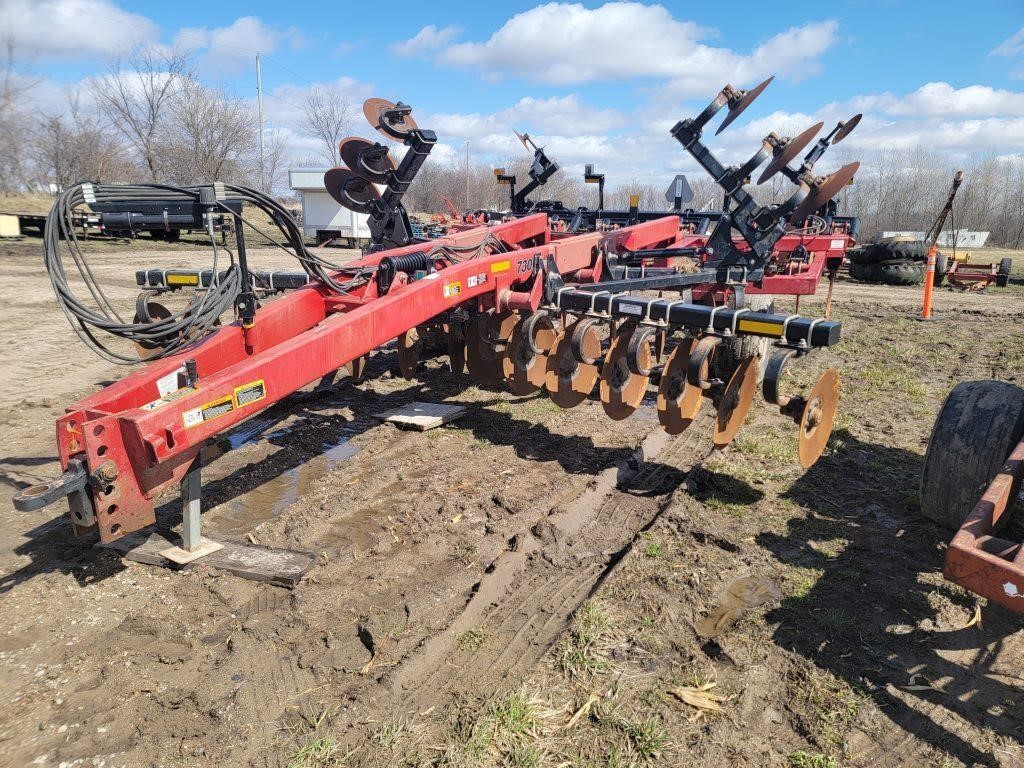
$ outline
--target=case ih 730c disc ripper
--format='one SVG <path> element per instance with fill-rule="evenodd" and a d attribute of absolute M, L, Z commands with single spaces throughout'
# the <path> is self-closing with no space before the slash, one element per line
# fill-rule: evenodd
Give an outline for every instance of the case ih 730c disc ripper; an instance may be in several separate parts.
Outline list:
<path fill-rule="evenodd" d="M 306 249 L 296 226 L 277 202 L 255 191 L 220 185 L 184 190 L 163 187 L 167 194 L 189 196 L 208 213 L 234 216 L 237 250 L 223 274 L 211 269 L 208 284 L 181 313 L 153 312 L 146 293 L 133 323 L 123 323 L 88 280 L 95 306 L 88 306 L 71 294 L 59 255 L 63 247 L 80 257 L 67 217 L 75 205 L 110 194 L 110 188 L 88 184 L 63 195 L 48 220 L 47 266 L 63 309 L 82 338 L 98 348 L 97 330 L 141 344 L 152 357 L 141 369 L 68 408 L 55 424 L 63 476 L 17 493 L 15 506 L 28 511 L 67 497 L 76 532 L 95 527 L 106 544 L 155 523 L 155 503 L 160 493 L 180 483 L 184 515 L 182 560 L 199 554 L 200 451 L 204 443 L 302 387 L 342 368 L 357 369 L 372 351 L 395 341 L 402 374 L 413 377 L 426 338 L 444 339 L 453 375 L 465 370 L 480 384 L 505 384 L 518 394 L 544 390 L 559 407 L 573 408 L 597 390 L 606 412 L 613 420 L 628 417 L 656 385 L 658 419 L 673 435 L 687 428 L 706 401 L 716 410 L 713 442 L 724 447 L 737 435 L 763 377 L 763 397 L 799 426 L 799 461 L 807 468 L 821 455 L 834 423 L 839 393 L 838 374 L 829 368 L 804 395 L 783 394 L 779 381 L 788 363 L 841 340 L 839 322 L 750 308 L 752 294 L 812 294 L 826 266 L 834 276 L 850 238 L 815 216 L 854 175 L 856 162 L 822 178 L 811 169 L 825 147 L 847 134 L 853 122 L 841 123 L 812 149 L 799 169 L 788 165 L 811 141 L 819 126 L 792 139 L 769 134 L 749 162 L 725 167 L 702 141 L 703 128 L 724 108 L 732 122 L 768 84 L 748 91 L 725 87 L 698 117 L 678 122 L 670 133 L 721 186 L 730 205 L 709 234 L 695 235 L 682 226 L 678 215 L 665 215 L 607 231 L 555 234 L 542 213 L 457 232 L 430 242 L 414 242 L 401 198 L 436 141 L 433 132 L 416 127 L 409 106 L 371 98 L 363 110 L 374 128 L 409 148 L 397 168 L 383 145 L 352 138 L 341 145 L 346 166 L 326 173 L 327 188 L 345 205 L 368 214 L 376 245 L 365 257 L 335 269 Z M 264 210 L 279 227 L 312 283 L 258 307 L 256 282 L 246 263 L 242 200 Z M 769 161 L 764 178 L 781 170 L 796 186 L 781 205 L 760 206 L 744 187 L 754 170 Z M 218 315 L 233 305 L 236 322 L 215 328 Z M 758 341 L 775 342 L 776 352 L 762 360 Z"/>

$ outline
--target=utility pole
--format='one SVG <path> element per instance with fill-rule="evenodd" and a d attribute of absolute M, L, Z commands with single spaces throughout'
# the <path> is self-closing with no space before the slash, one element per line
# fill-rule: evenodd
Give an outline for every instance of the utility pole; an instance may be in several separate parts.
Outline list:
<path fill-rule="evenodd" d="M 267 188 L 265 174 L 264 141 L 264 122 L 263 99 L 260 54 L 256 52 L 256 75 L 257 85 L 258 107 L 259 139 L 259 163 L 260 183 L 261 191 L 266 192 L 270 192 Z"/>
<path fill-rule="evenodd" d="M 466 165 L 465 188 L 465 208 L 468 212 L 470 208 L 470 197 L 469 193 L 470 177 L 470 142 L 467 138 L 466 143 Z"/>

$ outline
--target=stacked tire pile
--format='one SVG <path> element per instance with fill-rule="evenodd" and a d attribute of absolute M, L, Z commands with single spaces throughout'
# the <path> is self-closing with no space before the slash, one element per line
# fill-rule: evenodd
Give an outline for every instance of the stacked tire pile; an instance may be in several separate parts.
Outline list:
<path fill-rule="evenodd" d="M 848 250 L 847 255 L 850 262 L 849 274 L 853 279 L 864 282 L 909 286 L 922 284 L 924 280 L 927 253 L 922 241 L 883 241 L 878 243 L 864 245 Z M 939 251 L 937 255 L 934 279 L 934 285 L 942 285 L 947 269 L 947 257 Z"/>

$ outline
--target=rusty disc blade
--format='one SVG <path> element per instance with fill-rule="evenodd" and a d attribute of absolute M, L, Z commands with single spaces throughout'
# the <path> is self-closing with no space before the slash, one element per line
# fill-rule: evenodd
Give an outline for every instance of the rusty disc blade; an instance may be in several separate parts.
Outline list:
<path fill-rule="evenodd" d="M 136 341 L 134 345 L 140 360 L 146 360 L 163 351 L 165 346 L 149 341 Z M 172 314 L 168 308 L 159 302 L 149 301 L 145 303 L 151 321 L 157 321 L 170 318 Z M 134 323 L 141 323 L 142 320 L 137 313 L 134 318 Z"/>
<path fill-rule="evenodd" d="M 714 447 L 723 448 L 732 442 L 742 425 L 751 406 L 758 387 L 758 359 L 756 355 L 744 359 L 734 373 L 720 396 L 716 415 L 713 438 Z"/>
<path fill-rule="evenodd" d="M 673 435 L 680 434 L 688 428 L 700 410 L 703 400 L 703 394 L 700 389 L 689 384 L 686 379 L 686 369 L 690 354 L 696 340 L 691 338 L 683 341 L 670 353 L 663 370 L 657 401 L 658 420 L 667 433 Z"/>
<path fill-rule="evenodd" d="M 798 452 L 800 463 L 805 468 L 811 467 L 821 456 L 833 429 L 840 396 L 840 380 L 838 370 L 830 367 L 821 375 L 808 395 L 799 425 Z"/>
<path fill-rule="evenodd" d="M 373 182 L 383 184 L 387 182 L 387 172 L 395 170 L 395 166 L 385 147 L 378 145 L 360 137 L 349 137 L 339 142 L 339 154 L 342 161 L 349 169 Z"/>
<path fill-rule="evenodd" d="M 716 131 L 716 135 L 721 133 L 750 106 L 750 105 L 767 87 L 773 81 L 774 76 L 767 79 L 754 88 L 746 91 L 743 94 L 734 104 L 730 104 L 728 114 Z"/>
<path fill-rule="evenodd" d="M 818 122 L 787 142 L 780 152 L 774 155 L 772 160 L 758 179 L 757 184 L 763 184 L 785 166 L 803 150 L 814 138 L 823 126 L 824 122 Z"/>
<path fill-rule="evenodd" d="M 848 136 L 860 122 L 862 118 L 862 113 L 858 113 L 843 123 L 842 127 L 838 131 L 832 141 L 832 145 L 837 144 Z"/>
<path fill-rule="evenodd" d="M 348 363 L 339 368 L 340 372 L 356 381 L 362 380 L 369 357 L 367 354 L 356 358 Z"/>
<path fill-rule="evenodd" d="M 328 170 L 325 174 L 324 179 L 325 186 L 331 197 L 344 207 L 359 213 L 371 213 L 374 202 L 380 200 L 380 194 L 376 187 L 366 179 L 349 169 L 340 167 Z"/>
<path fill-rule="evenodd" d="M 466 370 L 466 346 L 464 330 L 461 322 L 454 321 L 443 326 L 450 370 L 453 374 L 460 375 Z"/>
<path fill-rule="evenodd" d="M 469 322 L 466 329 L 466 356 L 469 373 L 478 383 L 489 385 L 500 384 L 504 379 L 502 360 L 504 356 L 504 347 L 515 325 L 515 314 L 488 312 Z"/>
<path fill-rule="evenodd" d="M 631 415 L 641 403 L 646 393 L 649 380 L 647 376 L 633 373 L 630 369 L 626 357 L 630 339 L 634 329 L 627 324 L 617 332 L 606 355 L 601 373 L 600 388 L 600 396 L 606 414 L 613 420 L 622 420 Z M 638 363 L 642 368 L 649 369 L 653 363 L 653 351 L 650 343 L 644 343 L 637 352 Z"/>
<path fill-rule="evenodd" d="M 582 319 L 558 333 L 554 339 L 551 350 L 547 356 L 544 382 L 550 398 L 557 406 L 566 409 L 578 406 L 587 399 L 598 382 L 600 370 L 596 364 L 588 364 L 577 361 L 572 351 L 572 336 Z M 595 360 L 601 355 L 601 340 L 596 328 L 592 326 L 584 334 L 580 345 L 585 357 Z"/>
<path fill-rule="evenodd" d="M 525 319 L 516 324 L 502 360 L 503 372 L 506 382 L 513 393 L 523 395 L 532 393 L 544 386 L 547 364 L 547 354 L 551 349 L 557 335 L 549 318 L 545 317 L 534 323 L 531 331 Z M 532 334 L 533 345 L 539 352 L 533 352 L 526 334 Z"/>
<path fill-rule="evenodd" d="M 796 224 L 801 222 L 828 202 L 836 194 L 853 179 L 860 166 L 860 162 L 853 162 L 842 167 L 828 176 L 812 190 L 808 196 L 803 200 L 790 217 L 790 222 Z"/>
<path fill-rule="evenodd" d="M 364 115 L 372 127 L 387 138 L 402 141 L 410 132 L 418 127 L 411 114 L 406 115 L 398 121 L 392 122 L 385 119 L 386 112 L 396 106 L 393 102 L 380 98 L 371 98 L 364 101 L 363 110 Z"/>
<path fill-rule="evenodd" d="M 423 347 L 423 341 L 417 328 L 412 328 L 399 336 L 397 340 L 397 354 L 400 371 L 405 379 L 410 380 L 415 378 Z"/>

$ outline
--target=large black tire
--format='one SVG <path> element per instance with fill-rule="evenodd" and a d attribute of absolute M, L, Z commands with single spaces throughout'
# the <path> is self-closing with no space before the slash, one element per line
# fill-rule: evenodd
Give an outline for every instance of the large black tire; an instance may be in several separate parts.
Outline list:
<path fill-rule="evenodd" d="M 893 285 L 917 285 L 923 283 L 924 277 L 924 267 L 920 264 L 909 261 L 890 262 L 863 264 L 850 264 L 850 274 L 852 278 L 864 282 L 879 283 Z"/>
<path fill-rule="evenodd" d="M 948 269 L 948 259 L 946 255 L 940 252 L 937 252 L 934 276 L 933 277 L 933 285 L 937 287 L 943 284 Z"/>
<path fill-rule="evenodd" d="M 1012 260 L 1009 258 L 1005 258 L 1000 261 L 997 271 L 995 283 L 998 287 L 1005 287 L 1008 285 L 1012 267 Z"/>
<path fill-rule="evenodd" d="M 945 401 L 933 428 L 925 458 L 920 487 L 921 515 L 951 529 L 958 529 L 975 505 L 1014 447 L 1024 435 L 1024 389 L 1005 382 L 984 380 L 964 382 L 955 387 Z"/>
<path fill-rule="evenodd" d="M 882 262 L 897 261 L 925 262 L 927 258 L 927 251 L 922 241 L 882 241 L 884 242 L 857 247 L 848 251 L 847 255 L 850 262 L 860 264 L 873 264 Z M 939 251 L 939 259 L 945 258 Z"/>
<path fill-rule="evenodd" d="M 166 231 L 166 240 L 169 242 L 176 242 L 180 240 L 181 234 L 181 229 L 171 229 Z"/>

